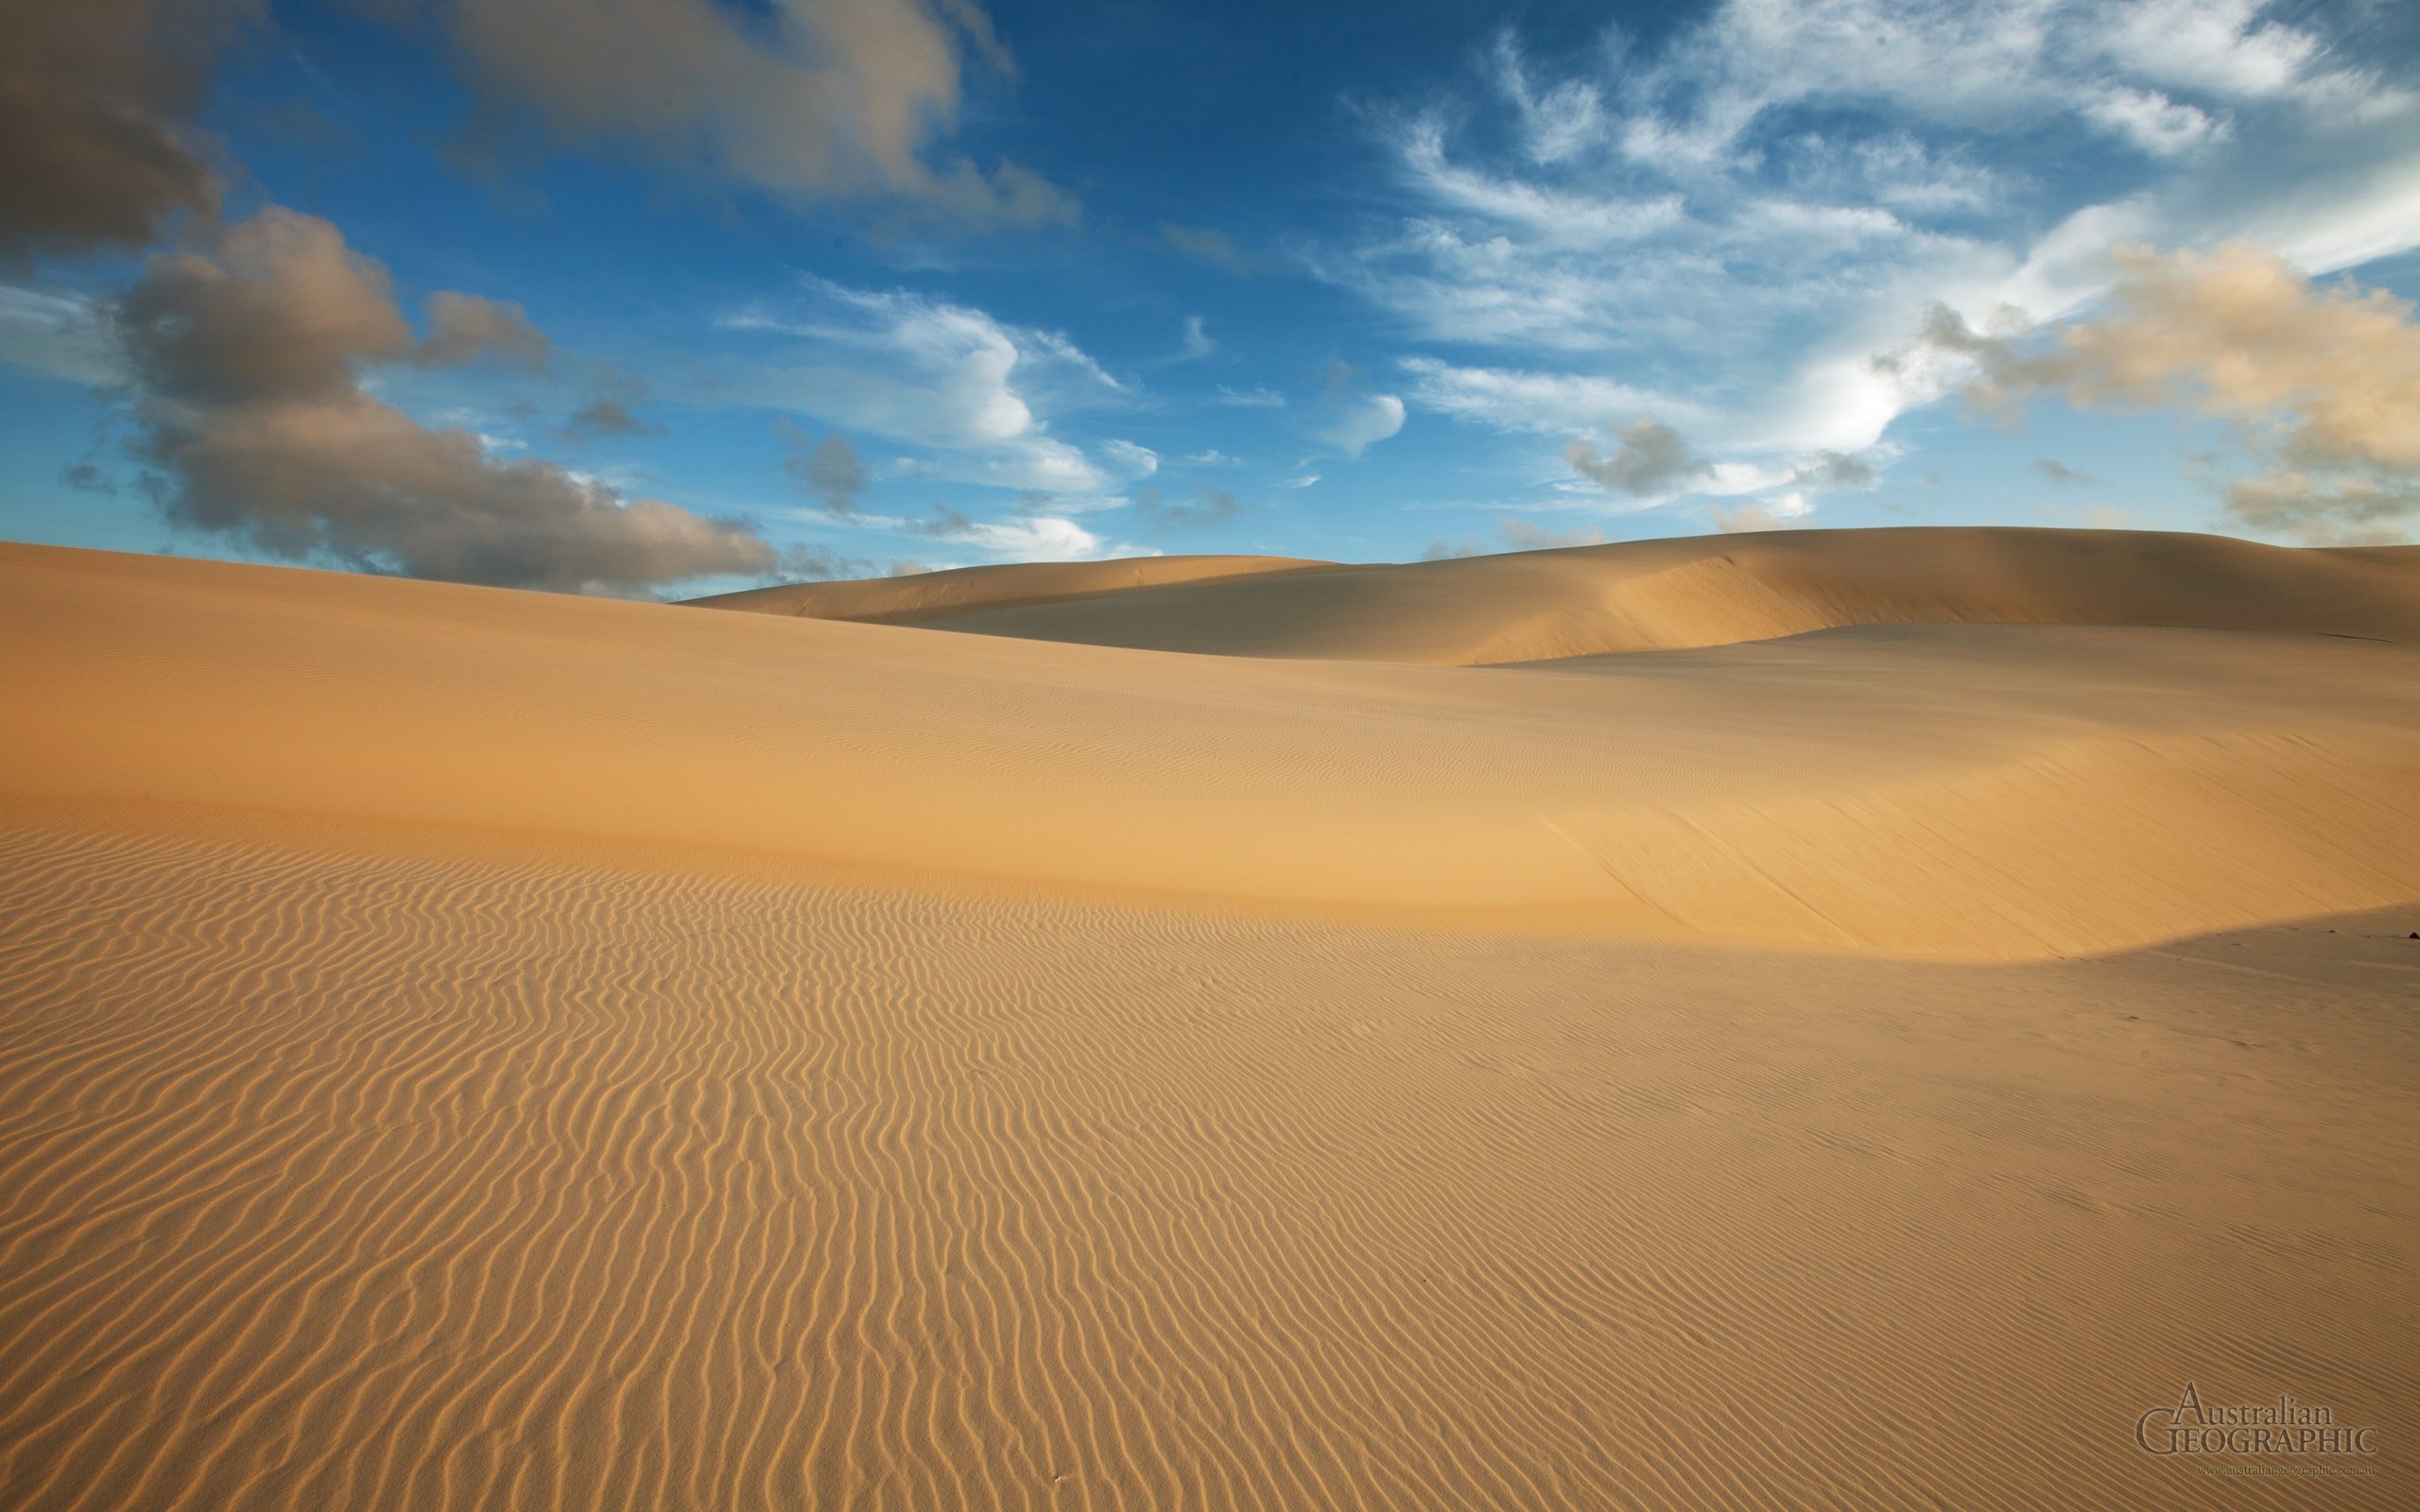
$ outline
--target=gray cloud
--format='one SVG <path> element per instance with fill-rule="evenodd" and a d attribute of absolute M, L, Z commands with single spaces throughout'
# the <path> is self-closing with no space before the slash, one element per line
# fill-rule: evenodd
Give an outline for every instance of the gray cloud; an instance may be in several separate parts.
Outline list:
<path fill-rule="evenodd" d="M 802 545 L 786 549 L 781 555 L 777 571 L 784 581 L 816 581 L 862 578 L 876 576 L 873 563 L 864 558 L 851 558 L 821 545 Z"/>
<path fill-rule="evenodd" d="M 1135 495 L 1134 509 L 1148 528 L 1204 528 L 1225 524 L 1240 513 L 1242 507 L 1233 492 L 1221 489 L 1202 488 L 1187 500 L 1170 501 L 1158 489 L 1144 489 Z"/>
<path fill-rule="evenodd" d="M 1253 264 L 1227 234 L 1214 229 L 1190 227 L 1164 220 L 1159 227 L 1160 235 L 1169 246 L 1236 275 L 1248 275 L 1253 269 Z"/>
<path fill-rule="evenodd" d="M 1804 487 L 1824 490 L 1860 490 L 1872 488 L 1877 479 L 1873 466 L 1855 455 L 1837 451 L 1820 451 L 1793 468 L 1793 481 Z"/>
<path fill-rule="evenodd" d="M 2099 479 L 2093 475 L 2068 466 L 2053 458 L 2035 458 L 2029 466 L 2031 471 L 2055 487 L 2089 487 L 2098 483 Z"/>
<path fill-rule="evenodd" d="M 2292 536 L 2317 543 L 2350 544 L 2391 543 L 2406 540 L 2413 523 L 2420 520 L 2420 478 L 2405 475 L 2319 475 L 2290 468 L 2233 482 L 2222 490 L 2225 506 L 2235 517 L 2256 529 Z"/>
<path fill-rule="evenodd" d="M 704 517 L 663 501 L 631 498 L 543 460 L 498 460 L 468 431 L 431 429 L 362 391 L 358 374 L 366 365 L 415 359 L 421 349 L 395 305 L 385 268 L 348 249 L 333 225 L 274 208 L 231 229 L 209 249 L 155 257 L 114 310 L 114 327 L 135 386 L 136 454 L 154 470 L 146 483 L 172 525 L 231 538 L 269 556 L 458 581 L 555 590 L 637 592 L 708 574 L 763 574 L 777 567 L 776 551 L 745 524 Z"/>
<path fill-rule="evenodd" d="M 450 291 L 431 294 L 424 304 L 430 332 L 415 351 L 415 359 L 426 365 L 456 365 L 487 357 L 529 371 L 544 371 L 551 357 L 551 343 L 544 334 L 530 324 L 521 304 Z"/>
<path fill-rule="evenodd" d="M 919 575 L 935 569 L 914 558 L 893 558 L 885 563 L 871 558 L 848 556 L 822 544 L 801 544 L 782 550 L 773 576 L 786 582 L 822 581 Z"/>
<path fill-rule="evenodd" d="M 911 518 L 901 521 L 897 528 L 908 534 L 941 540 L 965 540 L 976 530 L 973 522 L 961 512 L 935 502 L 929 506 L 930 519 Z"/>
<path fill-rule="evenodd" d="M 789 452 L 783 465 L 796 486 L 819 501 L 833 515 L 845 517 L 854 513 L 871 474 L 858 452 L 844 437 L 833 432 L 810 448 L 805 431 L 785 419 L 774 422 Z"/>
<path fill-rule="evenodd" d="M 1436 539 L 1424 551 L 1420 559 L 1429 561 L 1465 558 L 1500 553 L 1560 549 L 1602 544 L 1606 539 L 1599 526 L 1582 525 L 1559 531 L 1515 516 L 1499 516 L 1496 521 L 1496 541 L 1493 543 L 1481 537 L 1470 536 L 1454 542 Z"/>
<path fill-rule="evenodd" d="M 383 266 L 350 249 L 333 224 L 274 208 L 231 230 L 216 249 L 155 256 L 114 311 L 118 339 L 132 371 L 152 400 L 207 410 L 261 402 L 335 400 L 357 393 L 356 371 L 361 365 L 406 360 L 415 352 L 415 335 L 395 303 L 390 279 Z"/>
<path fill-rule="evenodd" d="M 2347 283 L 2318 287 L 2273 252 L 2237 243 L 2205 255 L 2128 247 L 2114 255 L 2118 273 L 2100 318 L 2066 325 L 2048 345 L 2030 345 L 2017 334 L 1980 334 L 1943 306 L 1928 311 L 1920 343 L 1971 361 L 1975 375 L 1963 389 L 1970 402 L 1987 411 L 2010 411 L 2036 393 L 2054 393 L 2080 406 L 2120 409 L 2182 408 L 2233 422 L 2267 473 L 2225 488 L 2225 505 L 2241 524 L 2319 543 L 2390 540 L 2420 519 L 2420 333 L 2411 303 Z"/>
<path fill-rule="evenodd" d="M 562 430 L 568 438 L 582 440 L 665 434 L 663 427 L 641 417 L 633 408 L 649 395 L 647 383 L 607 361 L 592 364 L 588 376 L 591 397 L 568 415 Z"/>
<path fill-rule="evenodd" d="M 258 0 L 14 0 L 0 10 L 0 259 L 23 260 L 38 252 L 77 252 L 104 248 L 132 249 L 150 243 L 179 211 L 206 216 L 216 210 L 222 183 L 191 123 L 205 95 L 212 62 L 231 36 L 262 14 Z"/>
<path fill-rule="evenodd" d="M 119 490 L 114 482 L 95 464 L 87 462 L 71 465 L 62 469 L 60 477 L 69 487 L 84 491 L 109 495 L 115 495 Z"/>
<path fill-rule="evenodd" d="M 942 210 L 1030 223 L 1073 215 L 1067 195 L 1025 169 L 1005 163 L 987 175 L 963 160 L 928 162 L 930 145 L 954 130 L 963 94 L 963 61 L 970 55 L 1003 74 L 1011 68 L 983 12 L 969 0 L 774 0 L 754 15 L 711 0 L 454 0 L 442 7 L 448 34 L 493 115 L 533 117 L 557 142 L 628 146 L 672 164 L 779 194 L 821 198 L 896 197 Z"/>
<path fill-rule="evenodd" d="M 1604 543 L 1605 538 L 1600 528 L 1593 525 L 1581 525 L 1561 532 L 1517 517 L 1502 517 L 1497 522 L 1499 533 L 1510 551 L 1525 551 L 1561 549 Z"/>
<path fill-rule="evenodd" d="M 1602 455 L 1588 442 L 1575 439 L 1565 447 L 1565 460 L 1575 471 L 1610 490 L 1636 496 L 1661 492 L 1707 470 L 1707 463 L 1695 456 L 1683 438 L 1671 427 L 1648 416 L 1641 416 L 1628 425 L 1605 428 L 1618 445 L 1610 455 Z"/>
<path fill-rule="evenodd" d="M 575 438 L 582 439 L 663 434 L 663 428 L 635 416 L 625 399 L 611 394 L 595 398 L 572 412 L 564 426 L 565 433 Z"/>

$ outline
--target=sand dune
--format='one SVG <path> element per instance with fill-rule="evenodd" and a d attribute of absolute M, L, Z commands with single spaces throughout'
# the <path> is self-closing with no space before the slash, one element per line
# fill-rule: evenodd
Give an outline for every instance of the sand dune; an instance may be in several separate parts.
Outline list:
<path fill-rule="evenodd" d="M 1327 570 L 1337 565 L 1288 558 L 1246 556 L 1172 556 L 1088 562 L 1011 564 L 953 569 L 873 579 L 801 583 L 736 592 L 690 601 L 700 606 L 802 617 L 888 624 L 920 623 L 957 612 L 1059 603 L 1174 584 Z"/>
<path fill-rule="evenodd" d="M 2315 632 L 2420 642 L 2420 548 L 2293 550 L 2221 538 L 2155 533 L 2036 529 L 1928 528 L 1783 532 L 1628 543 L 1441 561 L 1176 583 L 1060 604 L 998 605 L 925 619 L 937 627 L 1042 640 L 1230 655 L 1478 664 L 1731 644 L 1854 626 L 1957 623 L 2115 625 Z"/>
<path fill-rule="evenodd" d="M 1521 670 L 1197 657 L 20 547 L 0 555 L 0 610 L 11 646 L 0 692 L 46 714 L 38 737 L 0 753 L 0 792 L 202 803 L 746 849 L 922 872 L 1305 905 L 1518 911 L 1623 934 L 1698 934 L 1911 954 L 2012 959 L 2122 947 L 2238 924 L 2384 905 L 2420 896 L 2420 653 L 2366 639 L 2119 627 L 1897 627 Z M 2392 630 L 2388 608 L 2342 622 Z"/>
<path fill-rule="evenodd" d="M 1009 569 L 925 602 L 1061 598 L 931 623 L 1052 615 L 1165 627 L 1184 651 L 579 599 L 108 554 L 0 546 L 0 696 L 27 717 L 0 750 L 0 1506 L 38 1508 L 2039 1508 L 2408 1505 L 2420 1364 L 2420 1194 L 2404 1155 L 2420 1138 L 2420 666 L 2411 552 L 2289 552 L 2184 538 L 1958 532 L 1685 543 L 1380 570 L 1277 564 L 1174 587 Z M 2191 1383 L 2212 1402 L 2300 1398 L 2378 1433 L 2360 1478 L 2221 1476 L 2137 1448 L 2135 1420 Z M 845 609 L 921 614 L 867 586 Z"/>

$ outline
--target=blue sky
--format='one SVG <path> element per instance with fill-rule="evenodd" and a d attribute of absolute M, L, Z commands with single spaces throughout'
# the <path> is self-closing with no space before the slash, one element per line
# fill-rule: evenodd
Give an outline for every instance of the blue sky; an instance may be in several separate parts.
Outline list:
<path fill-rule="evenodd" d="M 4 51 L 45 73 L 49 115 L 0 116 L 0 143 L 69 143 L 95 100 L 170 143 L 19 200 L 0 233 L 0 534 L 17 540 L 342 565 L 527 586 L 651 593 L 1003 560 L 1240 550 L 1359 560 L 1752 528 L 1997 523 L 2215 530 L 2291 544 L 2407 540 L 2420 518 L 2420 13 L 2386 0 L 2260 7 L 2246 0 L 1741 0 L 1693 6 L 994 4 L 907 0 L 366 0 L 329 6 L 99 0 L 97 31 L 54 19 Z M 0 174 L 66 170 L 12 149 Z"/>

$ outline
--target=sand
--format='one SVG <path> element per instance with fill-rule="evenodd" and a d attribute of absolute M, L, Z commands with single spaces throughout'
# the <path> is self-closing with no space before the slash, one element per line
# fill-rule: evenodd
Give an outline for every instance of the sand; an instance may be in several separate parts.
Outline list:
<path fill-rule="evenodd" d="M 882 578 L 786 584 L 710 596 L 691 601 L 700 606 L 812 618 L 890 624 L 923 623 L 962 612 L 1063 603 L 1126 593 L 1134 590 L 1234 577 L 1276 576 L 1335 569 L 1339 564 L 1267 556 L 1174 556 L 1082 562 L 1011 564 L 952 569 Z"/>
<path fill-rule="evenodd" d="M 43 548 L 0 547 L 0 689 L 24 723 L 0 751 L 0 1505 L 40 1507 L 2120 1507 L 2411 1504 L 2420 1100 L 2420 552 L 2290 552 L 2192 537 L 1912 530 L 1666 543 L 1389 569 L 1260 561 L 1135 579 L 1001 568 L 970 588 L 857 585 L 810 611 L 736 614 Z M 2135 1421 L 2191 1383 L 2209 1402 L 2299 1399 L 2377 1430 L 2354 1477 L 2224 1476 L 2137 1447 Z M 1132 647 L 1150 625 L 1195 627 L 1186 646 Z"/>
<path fill-rule="evenodd" d="M 1972 623 L 2110 625 L 2308 632 L 2420 643 L 2420 547 L 2289 549 L 2222 538 L 2126 531 L 1913 528 L 1779 532 L 1617 544 L 1416 563 L 1346 567 L 1277 558 L 1170 558 L 1150 592 L 1046 593 L 1049 579 L 1016 576 L 1073 572 L 1068 566 L 972 569 L 973 580 L 945 598 L 914 578 L 776 589 L 701 601 L 716 607 L 843 618 L 896 617 L 943 628 L 1030 639 L 1215 654 L 1472 665 L 1732 644 L 1855 626 Z"/>

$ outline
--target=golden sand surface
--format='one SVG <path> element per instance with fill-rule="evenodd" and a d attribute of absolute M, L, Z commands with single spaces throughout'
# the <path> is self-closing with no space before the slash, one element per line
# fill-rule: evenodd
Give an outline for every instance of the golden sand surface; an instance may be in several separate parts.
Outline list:
<path fill-rule="evenodd" d="M 0 546 L 0 684 L 16 729 L 0 749 L 0 1507 L 2407 1507 L 2420 1400 L 2420 550 L 2290 551 L 2193 537 L 1941 529 L 1723 538 L 1384 568 L 1214 558 L 1135 573 L 977 568 L 969 583 L 772 590 L 747 614 L 35 547 Z M 2295 1460 L 2147 1454 L 2136 1425 L 2191 1383 L 2204 1401 L 2322 1403 L 2376 1452 Z"/>

